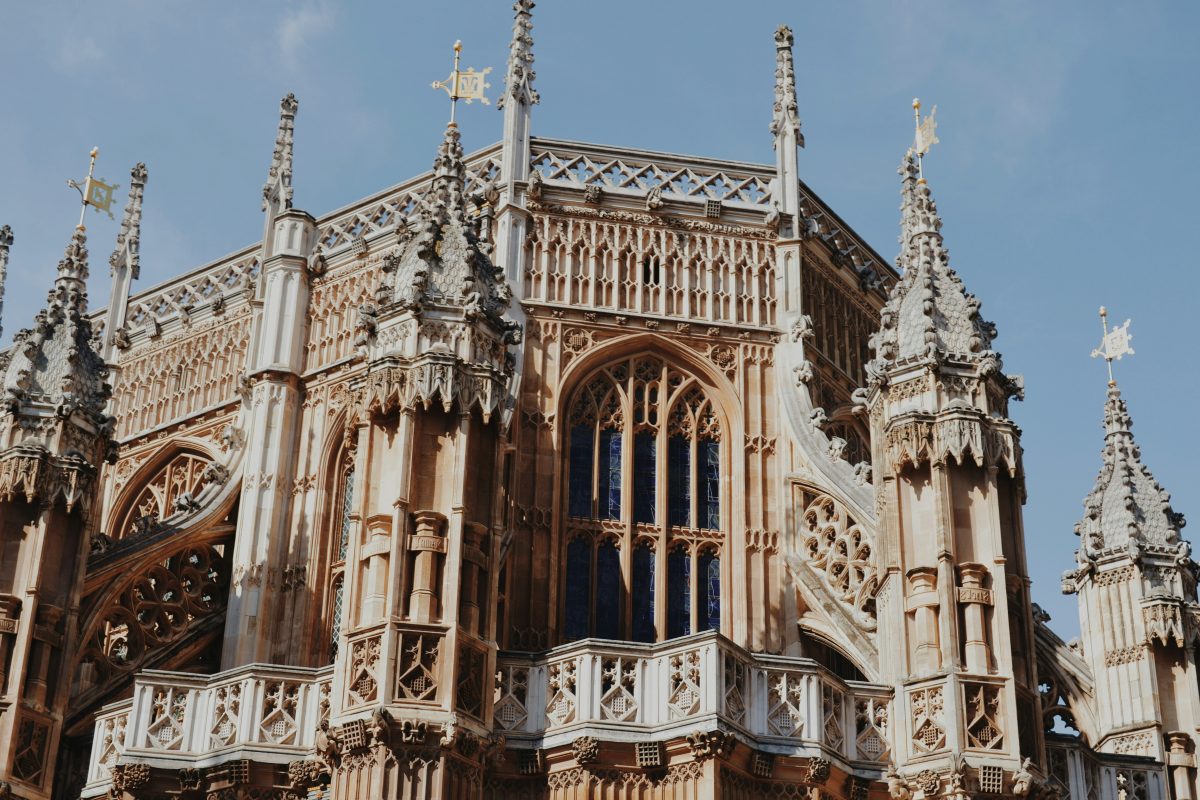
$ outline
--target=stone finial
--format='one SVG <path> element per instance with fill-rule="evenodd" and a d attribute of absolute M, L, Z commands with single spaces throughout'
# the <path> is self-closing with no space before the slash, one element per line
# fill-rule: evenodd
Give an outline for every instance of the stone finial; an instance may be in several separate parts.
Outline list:
<path fill-rule="evenodd" d="M 280 120 L 274 151 L 267 181 L 263 189 L 263 211 L 268 211 L 275 202 L 275 212 L 291 209 L 293 195 L 292 182 L 294 123 L 298 107 L 298 102 L 294 94 L 290 93 L 280 100 Z"/>
<path fill-rule="evenodd" d="M 132 278 L 136 280 L 140 275 L 140 228 L 144 188 L 148 178 L 148 172 L 145 164 L 140 162 L 132 168 L 129 195 L 116 243 L 116 247 L 109 259 L 110 266 L 114 272 L 121 266 L 128 268 Z"/>
<path fill-rule="evenodd" d="M 512 7 L 515 15 L 505 80 L 505 88 L 497 102 L 497 108 L 503 108 L 510 97 L 514 102 L 532 105 L 540 103 L 540 97 L 533 85 L 536 74 L 533 68 L 532 10 L 535 6 L 534 0 L 517 0 Z"/>
<path fill-rule="evenodd" d="M 789 130 L 795 135 L 797 143 L 800 147 L 804 147 L 804 138 L 801 132 L 801 124 L 798 113 L 798 107 L 792 49 L 794 40 L 791 28 L 782 24 L 777 30 L 774 36 L 776 47 L 775 93 L 773 119 L 770 127 L 771 133 L 777 137 Z"/>
<path fill-rule="evenodd" d="M 77 226 L 57 268 L 57 275 L 54 286 L 49 295 L 47 312 L 64 311 L 73 310 L 82 315 L 87 312 L 86 282 L 89 276 L 88 259 L 88 252 L 86 248 L 86 234 L 83 226 Z"/>
<path fill-rule="evenodd" d="M 463 151 L 460 131 L 455 123 L 449 123 L 439 147 L 433 165 L 434 176 L 431 184 L 429 201 L 442 220 L 451 219 L 466 227 L 466 205 L 464 201 L 464 191 L 466 170 L 463 161 Z"/>
<path fill-rule="evenodd" d="M 922 359 L 938 362 L 949 359 L 973 363 L 992 362 L 998 371 L 1000 359 L 990 350 L 996 327 L 979 316 L 980 302 L 966 288 L 949 263 L 949 252 L 943 247 L 942 223 L 928 184 L 919 178 L 915 156 L 910 149 L 901 165 L 902 191 L 900 250 L 896 265 L 905 273 L 894 286 L 888 301 L 881 313 L 881 329 L 871 340 L 877 356 L 868 372 L 877 373 L 894 363 Z"/>
<path fill-rule="evenodd" d="M 1169 493 L 1164 490 L 1141 459 L 1141 452 L 1132 435 L 1132 420 L 1117 383 L 1113 382 L 1108 388 L 1104 412 L 1105 441 L 1102 451 L 1103 464 L 1093 488 L 1085 500 L 1085 514 L 1075 528 L 1081 539 L 1081 550 L 1084 555 L 1095 558 L 1101 551 L 1130 552 L 1146 547 L 1167 555 L 1180 552 L 1187 558 L 1188 546 L 1181 538 L 1181 531 L 1185 524 L 1184 516 L 1171 508 Z"/>
<path fill-rule="evenodd" d="M 2 322 L 4 291 L 10 248 L 13 242 L 13 234 L 10 226 L 5 225 L 0 228 L 0 334 L 3 331 Z"/>

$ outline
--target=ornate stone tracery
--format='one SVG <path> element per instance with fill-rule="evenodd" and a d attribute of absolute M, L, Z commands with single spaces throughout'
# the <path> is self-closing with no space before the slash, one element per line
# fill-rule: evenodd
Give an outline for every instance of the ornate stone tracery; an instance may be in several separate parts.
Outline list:
<path fill-rule="evenodd" d="M 117 540 L 149 531 L 165 519 L 180 511 L 190 511 L 200 490 L 210 479 L 209 467 L 213 462 L 207 455 L 184 449 L 155 471 L 138 482 L 140 490 L 122 505 L 127 509 L 112 527 L 112 538 Z"/>
<path fill-rule="evenodd" d="M 803 512 L 800 534 L 800 547 L 808 564 L 820 572 L 825 583 L 839 600 L 857 613 L 868 617 L 874 615 L 874 592 L 877 581 L 872 548 L 873 538 L 851 515 L 847 508 L 829 495 L 817 495 L 812 498 Z"/>

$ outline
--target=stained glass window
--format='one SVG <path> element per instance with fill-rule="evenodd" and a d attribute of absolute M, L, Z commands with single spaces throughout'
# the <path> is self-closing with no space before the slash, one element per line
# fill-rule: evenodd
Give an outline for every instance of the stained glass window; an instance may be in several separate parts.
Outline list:
<path fill-rule="evenodd" d="M 674 549 L 669 553 L 667 566 L 668 594 L 668 639 L 691 634 L 691 556 L 685 547 L 681 546 Z"/>
<path fill-rule="evenodd" d="M 342 491 L 342 507 L 340 533 L 338 552 L 338 561 L 344 561 L 346 557 L 350 536 L 353 506 L 354 476 L 355 471 L 353 465 L 346 470 Z"/>
<path fill-rule="evenodd" d="M 605 542 L 599 547 L 597 558 L 596 628 L 595 636 L 608 639 L 621 639 L 621 571 L 619 551 L 611 540 Z"/>
<path fill-rule="evenodd" d="M 575 517 L 590 517 L 592 513 L 592 499 L 593 431 L 591 426 L 578 425 L 572 428 L 570 436 L 569 485 L 569 515 Z"/>
<path fill-rule="evenodd" d="M 649 546 L 641 545 L 634 550 L 633 557 L 632 593 L 633 627 L 633 640 L 641 642 L 653 642 L 657 639 L 654 621 L 655 568 L 655 553 Z"/>
<path fill-rule="evenodd" d="M 668 441 L 668 491 L 669 523 L 674 526 L 689 527 L 691 514 L 691 443 L 689 439 L 679 435 L 672 435 Z"/>
<path fill-rule="evenodd" d="M 567 550 L 567 571 L 565 629 L 565 637 L 569 640 L 585 638 L 589 635 L 589 604 L 591 597 L 591 543 L 583 538 L 575 538 L 569 544 Z"/>
<path fill-rule="evenodd" d="M 710 550 L 700 554 L 698 563 L 697 586 L 697 626 L 699 631 L 720 629 L 720 560 L 718 555 Z"/>
<path fill-rule="evenodd" d="M 649 431 L 641 431 L 634 435 L 634 481 L 633 485 L 634 503 L 634 522 L 655 523 L 656 483 L 656 435 Z"/>
<path fill-rule="evenodd" d="M 561 629 L 565 641 L 590 636 L 650 642 L 720 627 L 720 609 L 721 449 L 724 425 L 705 385 L 659 356 L 643 352 L 597 370 L 582 383 L 571 399 L 565 433 L 563 501 L 574 539 L 566 544 Z M 667 559 L 659 576 L 658 554 Z"/>
<path fill-rule="evenodd" d="M 599 493 L 600 507 L 598 516 L 603 519 L 619 519 L 621 508 L 621 486 L 622 476 L 621 471 L 622 437 L 621 432 L 611 429 L 605 429 L 600 431 L 600 480 Z"/>
<path fill-rule="evenodd" d="M 699 523 L 698 527 L 708 529 L 720 529 L 720 504 L 719 500 L 720 484 L 720 454 L 718 441 L 702 440 L 697 443 L 698 459 L 697 486 Z"/>

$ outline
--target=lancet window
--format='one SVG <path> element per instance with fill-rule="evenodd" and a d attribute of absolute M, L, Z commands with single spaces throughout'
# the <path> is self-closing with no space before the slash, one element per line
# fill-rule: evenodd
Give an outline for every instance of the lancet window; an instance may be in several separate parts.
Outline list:
<path fill-rule="evenodd" d="M 338 500 L 332 535 L 333 551 L 331 561 L 328 602 L 326 606 L 329 610 L 328 623 L 329 636 L 328 641 L 330 662 L 336 660 L 340 642 L 341 621 L 345 603 L 345 565 L 353 528 L 354 491 L 355 469 L 351 462 L 342 468 L 336 486 Z"/>
<path fill-rule="evenodd" d="M 656 356 L 638 356 L 601 369 L 584 382 L 569 405 L 566 455 L 564 585 L 561 627 L 565 640 L 593 637 L 650 642 L 720 628 L 723 536 L 722 495 L 723 424 L 708 393 L 696 379 Z"/>

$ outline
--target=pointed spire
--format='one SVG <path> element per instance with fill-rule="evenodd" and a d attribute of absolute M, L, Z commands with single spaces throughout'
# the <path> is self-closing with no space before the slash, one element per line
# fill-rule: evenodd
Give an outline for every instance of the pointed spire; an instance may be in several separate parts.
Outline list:
<path fill-rule="evenodd" d="M 140 162 L 132 168 L 129 195 L 116 243 L 116 247 L 109 260 L 110 266 L 114 272 L 121 266 L 128 268 L 132 279 L 137 280 L 140 274 L 140 228 L 144 188 L 148 178 L 148 172 L 145 164 Z"/>
<path fill-rule="evenodd" d="M 86 282 L 89 276 L 88 255 L 84 225 L 75 227 L 73 235 L 65 250 L 64 257 L 59 261 L 55 283 L 48 298 L 48 304 L 51 309 L 58 307 L 67 311 L 73 310 L 82 315 L 87 312 L 87 295 Z"/>
<path fill-rule="evenodd" d="M 89 412 L 95 420 L 101 420 L 110 389 L 105 382 L 109 369 L 93 348 L 91 324 L 87 316 L 88 306 L 87 291 L 88 267 L 85 229 L 77 225 L 58 267 L 54 284 L 48 295 L 46 307 L 37 313 L 34 328 L 23 330 L 15 336 L 11 359 L 6 367 L 3 386 L 10 404 L 33 403 L 52 405 L 67 414 L 76 409 Z"/>
<path fill-rule="evenodd" d="M 804 147 L 804 139 L 801 129 L 798 107 L 792 50 L 794 38 L 791 28 L 785 25 L 780 25 L 775 34 L 776 55 L 774 114 L 770 128 L 773 135 L 778 137 L 790 129 L 800 147 Z"/>
<path fill-rule="evenodd" d="M 1144 548 L 1170 554 L 1187 548 L 1180 538 L 1185 522 L 1183 515 L 1174 511 L 1170 504 L 1170 495 L 1159 484 L 1141 460 L 1141 454 L 1132 434 L 1132 419 L 1115 381 L 1109 381 L 1104 412 L 1105 441 L 1102 451 L 1103 464 L 1093 488 L 1085 500 L 1085 515 L 1074 529 L 1082 539 L 1081 548 L 1087 556 L 1094 557 L 1101 552 Z"/>
<path fill-rule="evenodd" d="M 453 219 L 466 230 L 467 224 L 464 191 L 466 171 L 463 161 L 463 151 L 460 132 L 456 123 L 450 122 L 447 127 L 433 163 L 434 176 L 430 188 L 429 202 L 439 225 Z"/>
<path fill-rule="evenodd" d="M 505 79 L 505 88 L 497 102 L 497 108 L 504 108 L 510 96 L 517 104 L 533 105 L 540 103 L 540 96 L 532 86 L 536 75 L 533 69 L 534 57 L 532 49 L 532 10 L 535 6 L 534 0 L 517 0 L 512 7 L 515 14 L 512 37 Z"/>
<path fill-rule="evenodd" d="M 10 226 L 5 225 L 0 228 L 0 334 L 2 334 L 4 292 L 9 258 L 9 251 L 13 241 L 13 234 Z"/>
<path fill-rule="evenodd" d="M 280 119 L 273 157 L 267 181 L 263 190 L 263 211 L 272 211 L 272 216 L 280 211 L 292 208 L 293 195 L 292 182 L 294 120 L 299 106 L 294 94 L 290 93 L 280 101 Z"/>
<path fill-rule="evenodd" d="M 942 223 L 928 184 L 919 176 L 915 153 L 910 149 L 901 165 L 902 191 L 900 249 L 896 264 L 903 272 L 881 314 L 881 328 L 873 341 L 876 351 L 875 370 L 892 362 L 924 358 L 938 361 L 949 358 L 961 361 L 979 361 L 986 357 L 997 358 L 990 350 L 996 327 L 979 316 L 980 302 L 966 290 L 961 280 L 949 264 L 949 252 L 943 247 Z"/>
<path fill-rule="evenodd" d="M 417 217 L 402 224 L 400 232 L 401 249 L 386 259 L 383 267 L 388 277 L 379 295 L 385 304 L 394 303 L 405 309 L 418 309 L 430 302 L 466 308 L 468 319 L 483 314 L 498 322 L 511 299 L 502 270 L 495 267 L 490 258 L 491 246 L 487 236 L 481 229 L 490 225 L 489 202 L 482 196 L 470 198 L 479 209 L 479 215 L 469 215 L 465 193 L 466 168 L 457 123 L 449 122 L 433 164 L 433 179 Z"/>

